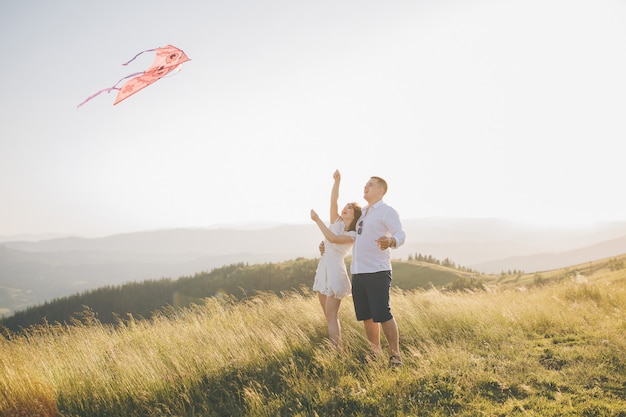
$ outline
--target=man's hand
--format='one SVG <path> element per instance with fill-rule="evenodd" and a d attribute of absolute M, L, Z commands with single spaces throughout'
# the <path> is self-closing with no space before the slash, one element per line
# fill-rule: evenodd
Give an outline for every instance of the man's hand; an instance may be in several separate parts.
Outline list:
<path fill-rule="evenodd" d="M 376 240 L 377 244 L 381 250 L 385 250 L 392 247 L 395 242 L 393 237 L 382 236 L 384 237 L 381 237 Z"/>

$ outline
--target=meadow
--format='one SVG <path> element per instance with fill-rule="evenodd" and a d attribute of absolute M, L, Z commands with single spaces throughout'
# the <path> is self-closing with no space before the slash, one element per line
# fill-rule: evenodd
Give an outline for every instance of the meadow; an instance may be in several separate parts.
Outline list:
<path fill-rule="evenodd" d="M 386 356 L 371 357 L 361 326 L 354 318 L 351 299 L 344 300 L 340 312 L 344 342 L 343 351 L 332 348 L 326 339 L 326 324 L 316 297 L 306 289 L 287 291 L 282 294 L 264 293 L 242 300 L 227 296 L 209 298 L 185 308 L 168 308 L 149 319 L 121 318 L 117 324 L 102 324 L 88 308 L 69 325 L 47 324 L 31 327 L 21 334 L 6 331 L 0 342 L 0 416 L 445 416 L 626 416 L 626 270 L 601 262 L 582 268 L 514 276 L 486 277 L 485 291 L 392 290 L 392 307 L 400 329 L 404 366 L 389 369 Z"/>

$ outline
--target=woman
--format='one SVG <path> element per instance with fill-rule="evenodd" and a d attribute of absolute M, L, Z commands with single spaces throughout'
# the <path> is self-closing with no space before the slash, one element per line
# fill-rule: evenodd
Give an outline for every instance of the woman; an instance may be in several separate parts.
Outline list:
<path fill-rule="evenodd" d="M 338 209 L 338 202 L 339 188 L 341 176 L 338 170 L 333 173 L 334 182 L 331 193 L 330 206 L 330 227 L 326 226 L 315 211 L 311 209 L 311 218 L 318 226 L 324 235 L 324 252 L 318 265 L 312 290 L 316 291 L 327 321 L 329 336 L 329 340 L 337 347 L 341 347 L 341 330 L 338 315 L 341 299 L 351 293 L 351 285 L 345 263 L 345 258 L 351 251 L 356 234 L 356 221 L 361 215 L 361 207 L 356 203 L 348 203 L 343 209 L 340 216 Z"/>

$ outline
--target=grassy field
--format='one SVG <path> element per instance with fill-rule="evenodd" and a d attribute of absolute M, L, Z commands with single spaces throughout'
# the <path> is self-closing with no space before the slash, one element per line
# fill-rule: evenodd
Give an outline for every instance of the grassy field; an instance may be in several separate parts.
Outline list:
<path fill-rule="evenodd" d="M 487 291 L 455 293 L 393 290 L 392 307 L 400 328 L 404 367 L 388 368 L 386 357 L 370 360 L 361 325 L 354 320 L 351 298 L 344 301 L 340 310 L 345 348 L 339 353 L 326 342 L 326 325 L 314 294 L 293 291 L 282 297 L 266 294 L 240 302 L 225 298 L 212 298 L 186 309 L 165 311 L 149 321 L 127 318 L 116 325 L 102 325 L 87 310 L 72 326 L 44 325 L 0 339 L 0 416 L 455 416 L 626 416 L 626 268 L 615 269 L 606 262 L 577 268 L 513 277 L 488 277 Z"/>

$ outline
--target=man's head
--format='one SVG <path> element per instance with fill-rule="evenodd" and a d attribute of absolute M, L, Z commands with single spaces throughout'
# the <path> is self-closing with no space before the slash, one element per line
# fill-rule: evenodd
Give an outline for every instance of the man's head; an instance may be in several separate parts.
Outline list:
<path fill-rule="evenodd" d="M 364 198 L 369 204 L 373 204 L 382 199 L 386 193 L 388 188 L 386 181 L 380 177 L 372 176 L 365 185 L 364 190 Z"/>

